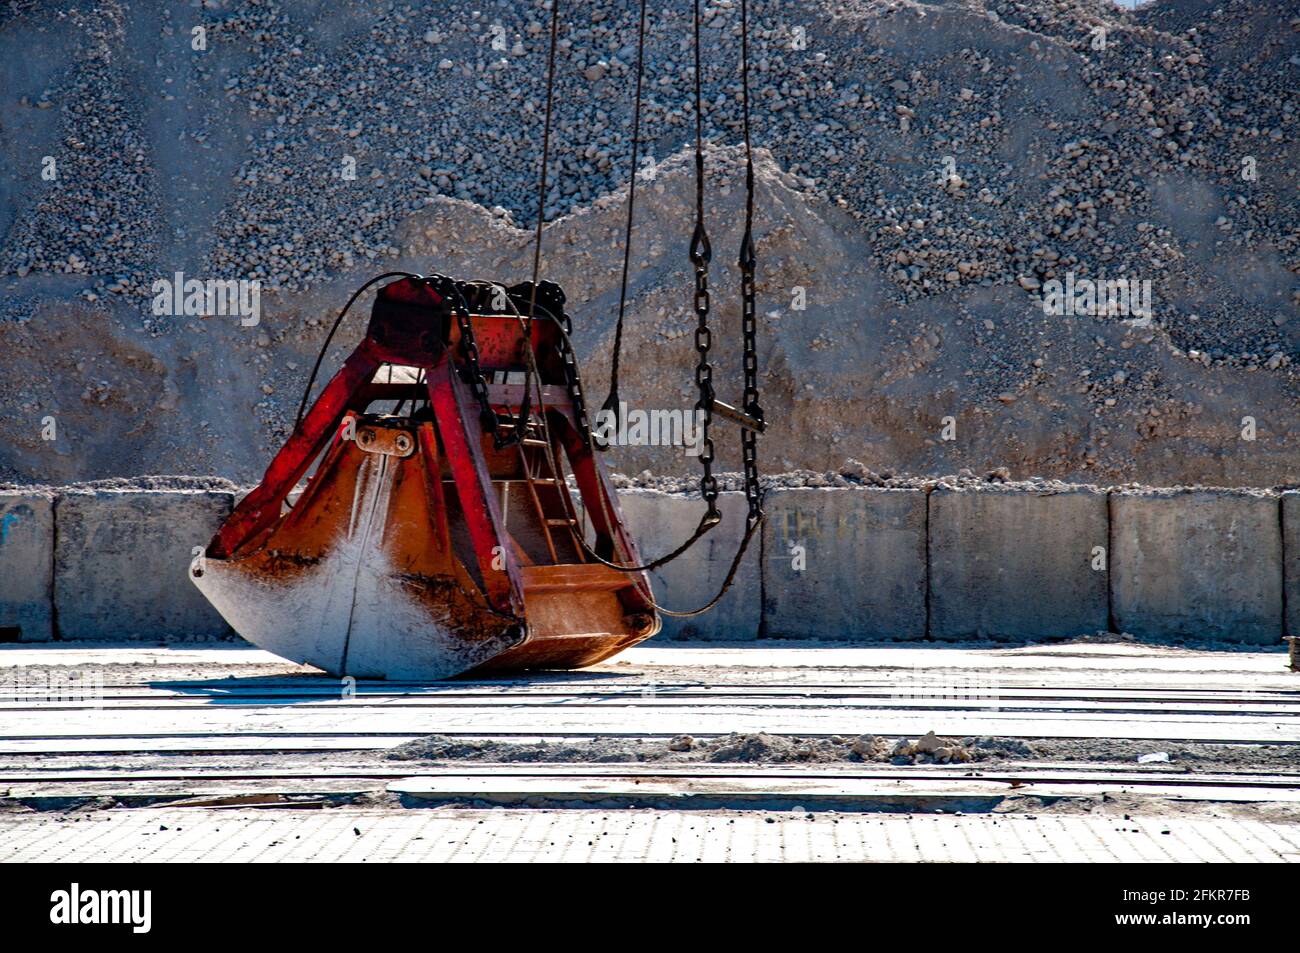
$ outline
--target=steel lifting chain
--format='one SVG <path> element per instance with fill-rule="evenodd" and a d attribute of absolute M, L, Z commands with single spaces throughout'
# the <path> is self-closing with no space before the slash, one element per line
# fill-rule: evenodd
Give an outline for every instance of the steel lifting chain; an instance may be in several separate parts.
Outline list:
<path fill-rule="evenodd" d="M 480 421 L 484 431 L 493 435 L 494 443 L 499 439 L 499 416 L 492 407 L 487 383 L 480 366 L 479 352 L 467 302 L 459 283 L 451 279 L 444 279 L 441 287 L 450 301 L 454 301 L 452 308 L 460 333 L 460 351 L 463 361 L 460 371 L 462 378 L 470 388 L 480 407 Z"/>
<path fill-rule="evenodd" d="M 531 291 L 528 310 L 521 324 L 522 330 L 520 348 L 532 350 L 532 323 L 536 314 L 547 187 L 559 22 L 559 0 L 550 0 L 550 27 L 544 119 L 533 254 Z M 530 359 L 524 371 L 523 394 L 516 423 L 510 434 L 503 438 L 499 435 L 493 438 L 497 449 L 522 443 L 530 421 L 534 366 Z"/>
<path fill-rule="evenodd" d="M 696 223 L 690 246 L 690 259 L 695 270 L 694 308 L 697 318 L 695 345 L 699 357 L 695 376 L 700 395 L 695 409 L 702 413 L 701 492 L 708 509 L 692 536 L 667 555 L 637 567 L 618 564 L 597 553 L 579 536 L 578 542 L 586 554 L 597 562 L 623 572 L 647 572 L 673 561 L 722 520 L 717 506 L 718 486 L 712 471 L 714 448 L 710 433 L 715 395 L 709 358 L 712 343 L 709 323 L 710 299 L 708 282 L 711 248 L 704 223 L 704 160 L 703 153 L 699 0 L 694 3 L 696 150 Z M 761 421 L 762 413 L 758 402 L 754 273 L 755 265 L 752 236 L 753 181 L 752 161 L 748 163 L 746 229 L 741 252 L 742 291 L 744 296 L 745 387 L 743 401 L 747 412 Z M 747 432 L 745 442 L 745 481 L 749 512 L 746 530 L 720 589 L 708 603 L 691 611 L 672 611 L 650 600 L 650 604 L 660 613 L 681 618 L 699 616 L 716 606 L 735 581 L 746 552 L 761 523 L 762 515 L 754 436 Z M 622 337 L 618 333 L 610 399 L 606 403 L 607 409 L 617 392 L 617 349 Z M 626 241 L 630 238 L 633 203 L 630 192 Z M 600 503 L 607 520 L 611 519 L 608 502 L 602 494 Z M 746 85 L 746 151 L 749 156 L 747 82 Z M 570 375 L 567 353 L 566 370 L 570 381 L 577 381 L 576 362 Z M 742 2 L 742 35 L 748 30 Z M 743 54 L 746 77 L 748 48 L 746 43 Z M 560 347 L 571 351 L 571 344 L 565 339 Z M 621 329 L 624 308 L 620 304 L 619 323 Z M 561 325 L 567 338 L 567 315 Z M 588 429 L 588 446 L 592 446 Z"/>
<path fill-rule="evenodd" d="M 763 420 L 763 412 L 759 403 L 757 376 L 755 293 L 755 261 L 751 237 L 747 227 L 740 260 L 742 280 L 742 320 L 744 385 L 742 401 L 745 412 L 756 420 Z M 762 508 L 757 459 L 757 432 L 748 428 L 742 428 L 741 439 L 744 476 L 744 490 L 748 505 L 748 518 L 753 521 L 762 518 Z"/>
<path fill-rule="evenodd" d="M 559 336 L 558 347 L 561 356 L 567 391 L 572 407 L 577 430 L 583 441 L 590 444 L 592 437 L 577 359 L 570 342 L 572 327 L 571 319 L 564 311 L 555 319 L 563 333 Z"/>
<path fill-rule="evenodd" d="M 752 231 L 754 208 L 754 174 L 750 133 L 748 66 L 748 31 L 747 0 L 741 0 L 742 78 L 742 99 L 744 142 L 746 162 L 746 206 L 744 231 L 738 263 L 741 273 L 742 297 L 743 373 L 744 380 L 742 403 L 744 412 L 760 422 L 764 419 L 759 401 L 757 351 L 757 325 L 755 299 L 755 280 L 756 258 Z M 757 460 L 757 432 L 745 427 L 741 433 L 742 456 L 744 472 L 744 490 L 748 505 L 748 519 L 751 525 L 761 520 L 763 515 Z"/>
<path fill-rule="evenodd" d="M 709 325 L 710 301 L 708 279 L 712 252 L 704 221 L 705 168 L 703 151 L 702 80 L 699 0 L 694 1 L 694 100 L 696 129 L 695 148 L 696 198 L 696 223 L 690 246 L 689 256 L 695 273 L 694 309 L 696 316 L 695 347 L 698 357 L 695 376 L 699 396 L 694 410 L 702 415 L 700 464 L 701 468 L 700 490 L 707 507 L 704 523 L 717 523 L 721 518 L 717 505 L 718 486 L 712 470 L 715 451 L 711 433 L 712 414 L 715 394 L 709 357 L 713 336 Z"/>
<path fill-rule="evenodd" d="M 709 324 L 710 302 L 708 284 L 711 249 L 702 219 L 697 224 L 690 251 L 690 258 L 695 270 L 694 308 L 698 323 L 695 332 L 695 348 L 699 359 L 694 372 L 699 395 L 695 408 L 696 412 L 702 414 L 700 464 L 702 472 L 700 483 L 701 494 L 707 505 L 709 518 L 717 516 L 718 485 L 712 471 L 715 450 L 711 434 L 712 410 L 715 394 L 712 381 L 712 367 L 709 360 L 712 333 Z"/>

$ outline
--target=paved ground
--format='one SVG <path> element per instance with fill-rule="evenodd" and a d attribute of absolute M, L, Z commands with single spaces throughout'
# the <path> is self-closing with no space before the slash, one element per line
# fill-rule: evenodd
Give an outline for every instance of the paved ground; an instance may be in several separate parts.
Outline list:
<path fill-rule="evenodd" d="M 1272 862 L 1300 860 L 1300 827 L 1294 824 L 1216 817 L 1162 817 L 1002 815 L 836 815 L 757 811 L 747 812 L 538 810 L 398 810 L 337 808 L 318 810 L 235 811 L 167 809 L 116 810 L 76 815 L 0 816 L 0 861 L 245 861 L 249 862 L 514 861 L 660 861 L 1187 862 Z"/>
<path fill-rule="evenodd" d="M 0 646 L 0 860 L 615 860 L 1292 861 L 1300 858 L 1300 692 L 1281 652 L 1217 652 L 1123 644 L 1004 647 L 783 647 L 779 643 L 740 648 L 673 645 L 635 649 L 585 672 L 425 684 L 369 682 L 352 686 L 246 647 Z M 669 753 L 666 739 L 683 732 L 700 739 L 760 730 L 830 747 L 867 732 L 892 742 L 924 733 L 998 740 L 998 752 L 969 763 L 754 758 L 723 762 Z M 391 748 L 432 734 L 451 740 L 468 753 L 393 761 Z"/>

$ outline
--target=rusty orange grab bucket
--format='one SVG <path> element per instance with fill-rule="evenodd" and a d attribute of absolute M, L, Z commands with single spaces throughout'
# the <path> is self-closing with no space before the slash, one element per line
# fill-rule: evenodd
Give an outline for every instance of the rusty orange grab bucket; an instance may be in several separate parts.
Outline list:
<path fill-rule="evenodd" d="M 340 676 L 412 680 L 439 679 L 466 672 L 575 668 L 593 664 L 657 633 L 660 625 L 647 576 L 610 569 L 588 553 L 629 566 L 640 562 L 606 473 L 591 448 L 575 361 L 567 343 L 563 293 L 552 283 L 492 286 L 410 276 L 380 289 L 366 335 L 297 426 L 257 487 L 241 501 L 191 568 L 191 579 L 237 632 L 261 648 Z M 529 400 L 524 400 L 525 343 L 521 318 L 535 298 L 538 316 L 528 329 L 536 373 Z M 306 476 L 306 486 L 294 502 L 289 496 Z"/>

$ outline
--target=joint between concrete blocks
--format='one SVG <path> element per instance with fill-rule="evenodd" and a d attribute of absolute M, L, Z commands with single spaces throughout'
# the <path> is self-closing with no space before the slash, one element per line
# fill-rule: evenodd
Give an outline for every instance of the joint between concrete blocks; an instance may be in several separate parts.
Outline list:
<path fill-rule="evenodd" d="M 846 641 L 1045 638 L 1122 631 L 1153 639 L 1195 638 L 1272 645 L 1300 631 L 1300 492 L 1256 490 L 939 485 L 934 487 L 774 488 L 765 497 L 768 518 L 727 596 L 713 612 L 696 620 L 665 620 L 665 637 L 741 641 L 768 638 Z M 0 492 L 0 627 L 20 627 L 22 640 L 212 638 L 231 632 L 185 578 L 192 546 L 205 543 L 231 509 L 234 495 L 226 491 L 86 490 Z M 721 500 L 725 521 L 681 559 L 653 574 L 657 599 L 672 608 L 695 608 L 717 592 L 744 531 L 744 497 L 728 492 Z M 698 522 L 700 500 L 648 490 L 628 490 L 619 497 L 634 537 L 657 543 L 688 537 Z M 1105 571 L 1090 568 L 1091 548 L 1105 542 Z"/>

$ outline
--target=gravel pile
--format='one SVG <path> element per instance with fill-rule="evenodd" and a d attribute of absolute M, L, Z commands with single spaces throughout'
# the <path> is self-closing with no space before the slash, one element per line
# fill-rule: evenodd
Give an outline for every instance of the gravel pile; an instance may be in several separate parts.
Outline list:
<path fill-rule="evenodd" d="M 39 197 L 25 208 L 0 242 L 0 272 L 22 278 L 30 273 L 87 276 L 99 291 L 144 292 L 156 271 L 158 255 L 157 224 L 161 217 L 151 153 L 140 102 L 129 94 L 120 54 L 124 33 L 124 10 L 114 3 L 95 10 L 74 9 L 62 14 L 84 39 L 63 82 L 33 99 L 23 96 L 18 103 L 21 110 L 60 111 L 60 146 L 52 156 L 42 157 L 41 173 L 56 176 L 34 190 Z M 97 292 L 85 292 L 93 300 Z"/>
<path fill-rule="evenodd" d="M 790 420 L 776 468 L 827 467 L 851 453 L 885 477 L 886 463 L 915 473 L 1002 469 L 1108 480 L 1277 482 L 1300 389 L 1300 242 L 1296 134 L 1300 121 L 1300 11 L 1272 0 L 1165 0 L 1128 12 L 1105 0 L 816 0 L 798 5 L 759 0 L 751 4 L 753 135 L 760 152 L 760 333 L 779 348 L 763 354 L 768 416 Z M 0 197 L 0 342 L 38 372 L 0 386 L 0 399 L 23 412 L 22 426 L 0 422 L 0 475 L 71 479 L 161 467 L 249 478 L 283 437 L 328 312 L 358 280 L 394 266 L 522 277 L 536 204 L 548 14 L 543 1 L 437 6 L 370 0 L 329 12 L 271 0 L 214 0 L 165 12 L 119 0 L 7 5 L 0 17 L 0 42 L 43 49 L 8 112 L 0 143 L 21 181 Z M 636 5 L 590 0 L 561 25 L 547 264 L 569 291 L 588 356 L 603 354 L 619 256 L 620 191 L 628 182 Z M 651 4 L 643 130 L 646 212 L 637 238 L 632 311 L 648 377 L 675 381 L 688 356 L 682 240 L 689 231 L 692 61 L 689 0 Z M 739 198 L 738 2 L 706 0 L 704 75 L 718 288 L 734 290 L 732 235 Z M 152 282 L 183 267 L 190 276 L 259 279 L 268 320 L 248 333 L 151 313 Z M 1066 276 L 1151 281 L 1154 315 L 1044 316 L 1038 297 Z M 49 460 L 34 421 L 56 402 L 72 433 L 109 433 Z M 39 382 L 81 344 L 91 359 L 70 361 L 79 401 Z M 1239 453 L 1242 415 L 1256 416 L 1268 438 Z M 965 429 L 951 446 L 933 438 L 935 421 L 951 413 Z M 639 396 L 677 406 L 690 395 L 647 383 Z M 40 181 L 31 163 L 48 151 L 60 171 L 57 182 Z M 791 290 L 808 286 L 809 311 L 791 311 Z M 232 405 L 257 423 L 252 430 L 223 417 Z M 652 455 L 629 453 L 623 467 L 638 468 Z M 190 49 L 198 26 L 207 48 Z M 230 389 L 205 387 L 205 372 Z"/>
<path fill-rule="evenodd" d="M 17 492 L 26 493 L 43 492 L 51 494 L 73 492 L 221 492 L 238 493 L 244 489 L 224 478 L 216 477 L 173 475 L 148 475 L 128 478 L 112 478 L 61 485 L 8 483 L 0 481 L 0 492 Z"/>
<path fill-rule="evenodd" d="M 754 3 L 751 29 L 756 138 L 803 187 L 859 217 L 902 299 L 933 295 L 964 285 L 1018 284 L 1030 291 L 1065 273 L 1166 275 L 1216 251 L 1142 220 L 1188 173 L 1221 187 L 1225 205 L 1214 219 L 1214 246 L 1265 247 L 1292 266 L 1300 249 L 1294 188 L 1282 188 L 1297 129 L 1295 32 L 1300 24 L 1271 2 L 1236 0 L 1198 18 L 1198 2 L 1165 2 L 1130 14 L 1107 0 L 1042 0 L 934 5 L 859 0 L 803 4 Z M 397 255 L 392 227 L 438 194 L 476 202 L 523 226 L 534 216 L 547 15 L 541 3 L 499 3 L 432 16 L 412 5 L 378 4 L 372 27 L 343 34 L 338 23 L 307 24 L 275 2 L 208 2 L 192 22 L 205 26 L 213 56 L 194 55 L 192 82 L 215 83 L 256 125 L 233 179 L 236 194 L 213 225 L 209 269 L 263 280 L 267 290 L 301 291 L 340 269 Z M 0 249 L 0 272 L 99 275 L 99 290 L 143 295 L 157 269 L 157 206 L 140 103 L 127 102 L 119 46 L 127 39 L 118 3 L 67 13 L 92 39 L 66 82 L 29 107 L 63 110 L 62 161 L 77 170 L 74 183 L 28 208 Z M 625 182 L 630 154 L 628 92 L 635 64 L 633 4 L 595 1 L 564 23 L 559 59 L 555 176 L 544 207 L 548 220 L 590 203 Z M 691 132 L 689 2 L 656 3 L 649 26 L 644 123 L 650 156 L 661 161 L 687 143 Z M 1291 359 L 1277 319 L 1210 307 L 1182 317 L 1175 340 L 1206 359 L 1279 365 Z M 739 123 L 738 4 L 715 0 L 705 5 L 707 135 L 734 142 Z M 1033 32 L 1029 58 L 991 56 L 987 46 L 1016 28 Z M 1031 121 L 1046 123 L 1051 139 L 1027 139 L 1024 153 L 1006 150 L 1006 131 Z M 190 25 L 181 14 L 168 31 L 181 44 Z M 1260 182 L 1242 180 L 1244 158 L 1252 156 Z M 243 52 L 246 66 L 232 68 L 221 52 Z M 355 160 L 355 180 L 344 176 L 346 158 Z M 199 127 L 183 134 L 202 144 Z"/>

